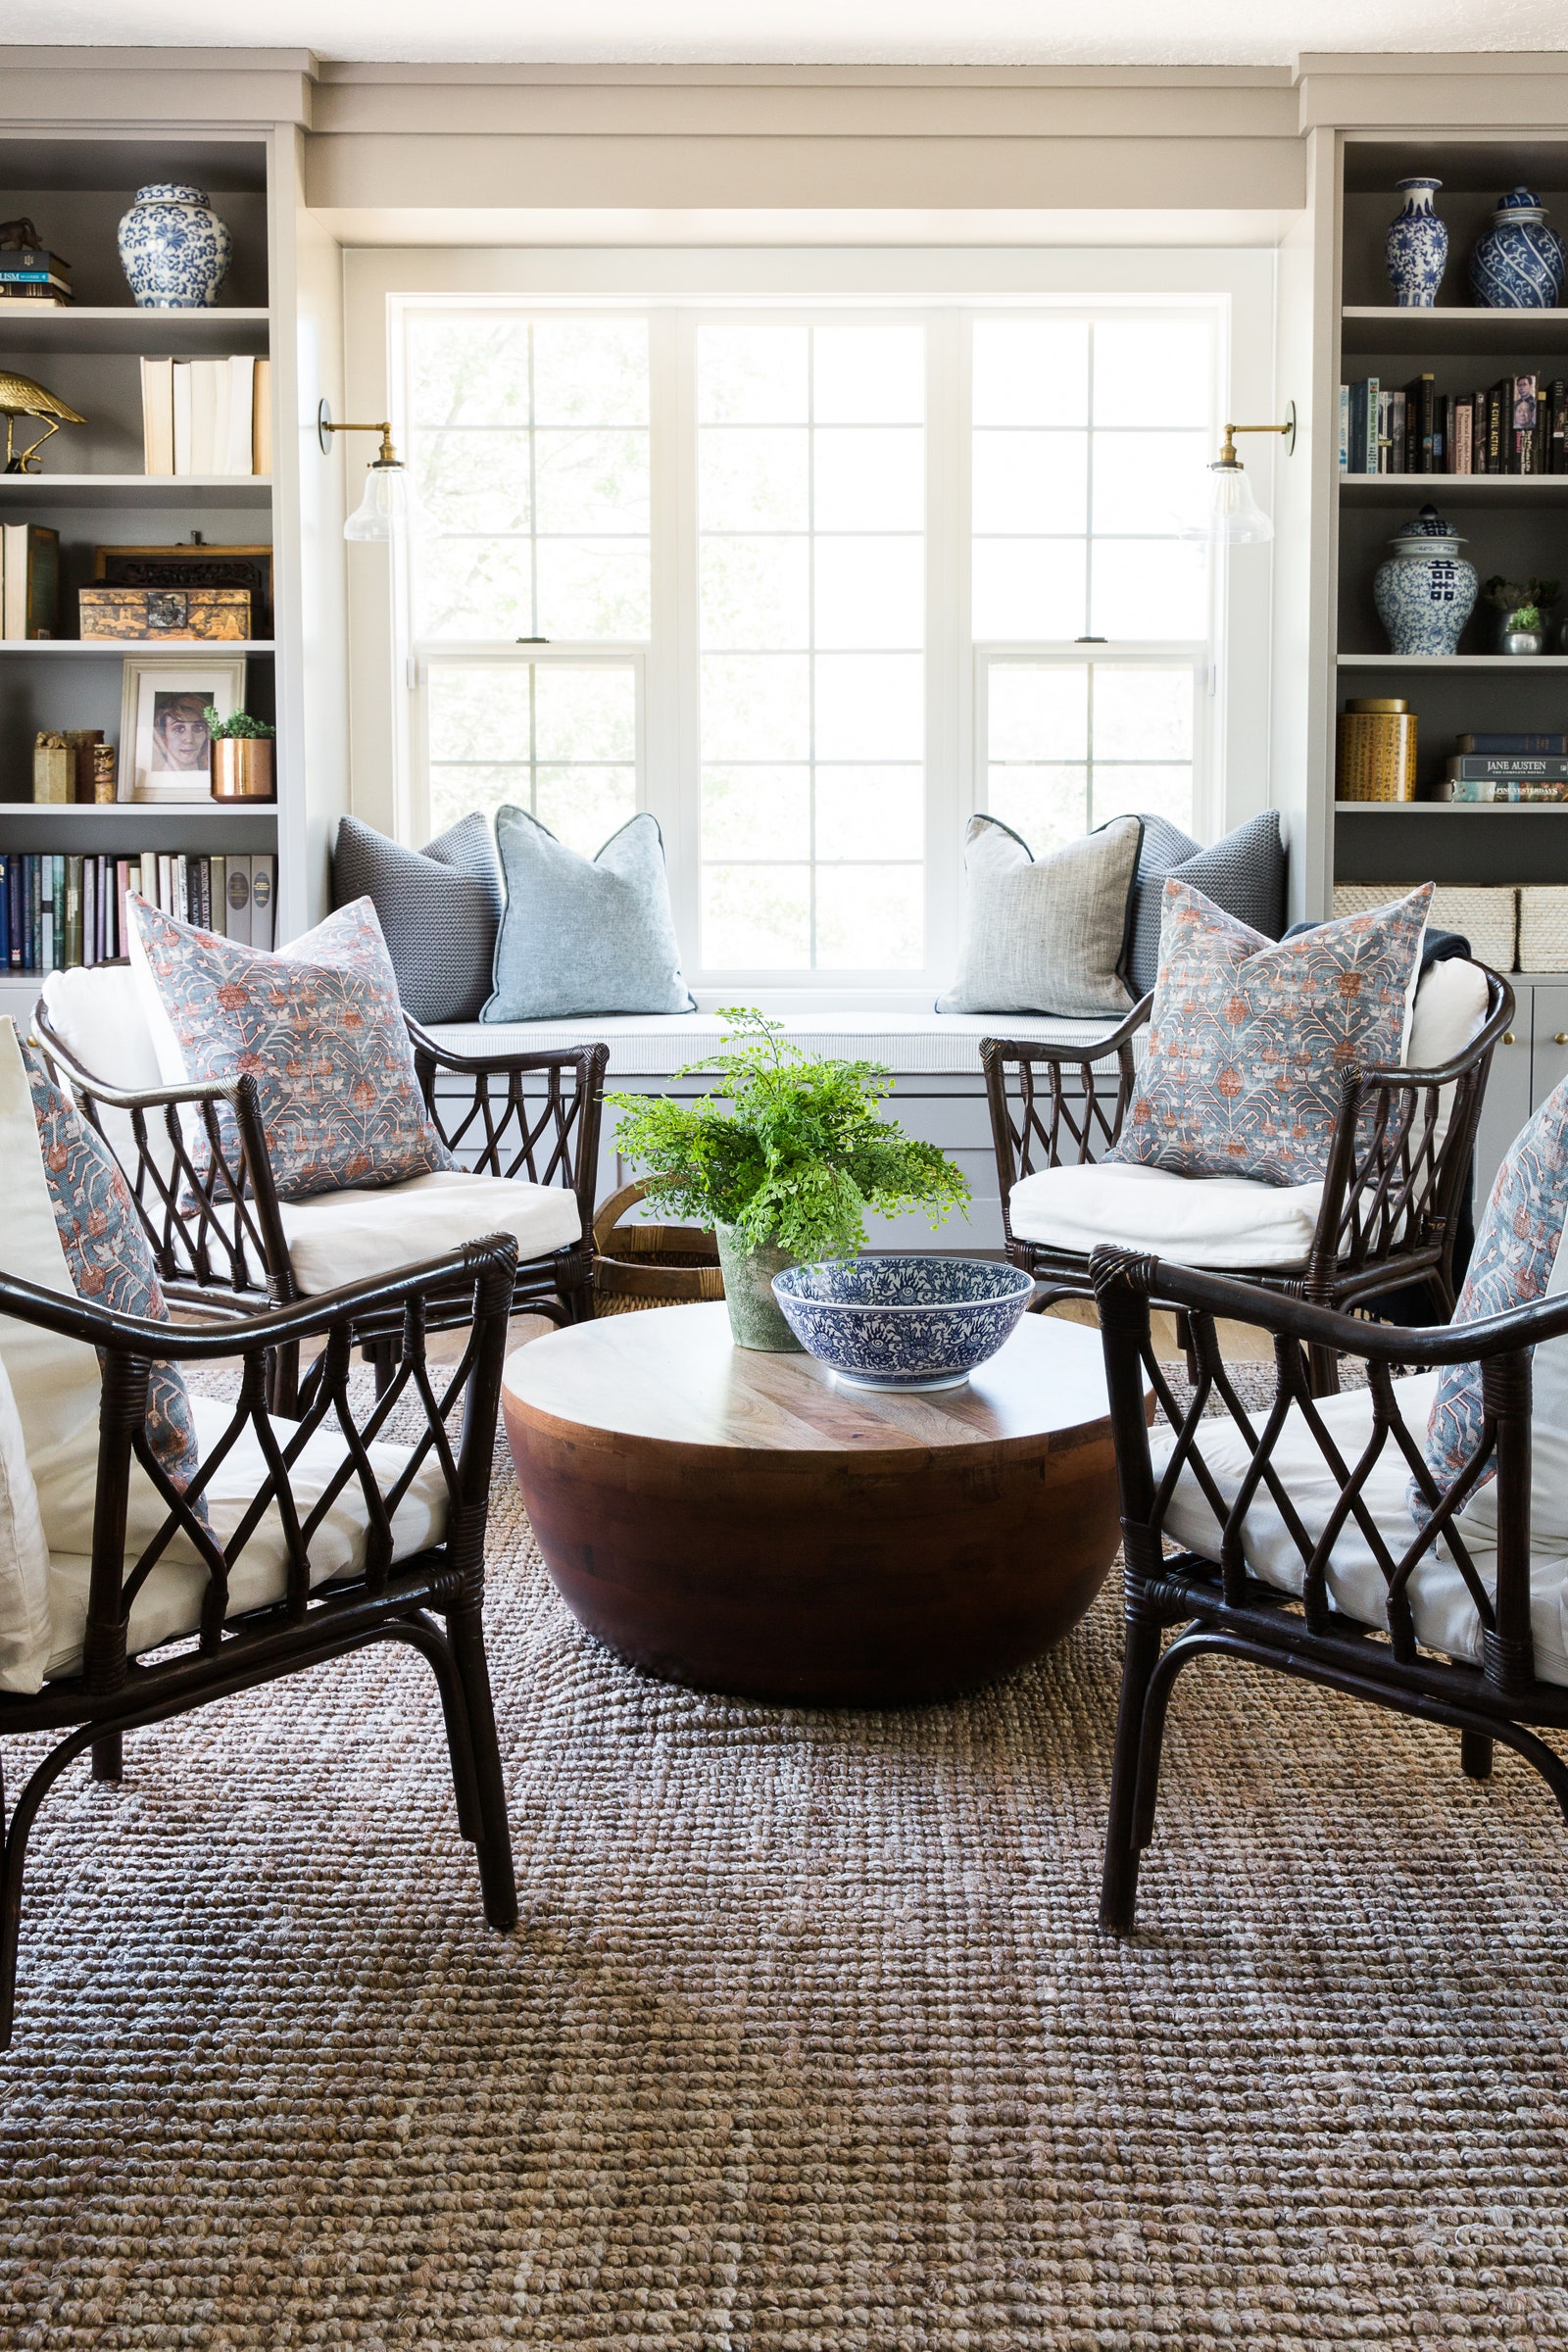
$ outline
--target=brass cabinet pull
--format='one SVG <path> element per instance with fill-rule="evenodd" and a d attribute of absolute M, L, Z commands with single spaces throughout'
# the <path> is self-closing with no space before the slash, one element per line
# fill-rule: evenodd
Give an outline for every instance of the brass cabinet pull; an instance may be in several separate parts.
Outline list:
<path fill-rule="evenodd" d="M 1512 1031 L 1504 1031 L 1500 1043 L 1508 1047 L 1514 1046 L 1517 1042 L 1515 1035 Z"/>
<path fill-rule="evenodd" d="M 1560 1046 L 1568 1046 L 1568 1031 L 1559 1031 L 1554 1034 L 1553 1042 Z"/>

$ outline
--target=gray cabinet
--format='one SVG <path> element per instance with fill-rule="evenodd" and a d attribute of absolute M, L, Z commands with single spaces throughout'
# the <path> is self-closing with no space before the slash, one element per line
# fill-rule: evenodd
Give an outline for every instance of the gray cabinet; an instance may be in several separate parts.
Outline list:
<path fill-rule="evenodd" d="M 1568 976 L 1509 974 L 1517 1002 L 1513 1027 L 1494 1054 L 1477 1136 L 1475 1178 L 1475 1199 L 1478 1217 L 1488 1198 L 1496 1169 L 1512 1142 L 1534 1111 L 1568 1076 Z"/>

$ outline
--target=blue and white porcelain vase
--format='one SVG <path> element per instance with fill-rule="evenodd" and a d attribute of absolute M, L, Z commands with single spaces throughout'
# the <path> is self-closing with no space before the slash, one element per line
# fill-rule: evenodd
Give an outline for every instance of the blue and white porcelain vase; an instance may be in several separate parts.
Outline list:
<path fill-rule="evenodd" d="M 1449 240 L 1447 226 L 1433 210 L 1433 197 L 1444 183 L 1433 177 L 1407 177 L 1395 184 L 1404 198 L 1403 209 L 1390 225 L 1385 247 L 1388 273 L 1398 308 L 1432 308 L 1446 266 Z"/>
<path fill-rule="evenodd" d="M 1561 239 L 1545 222 L 1544 209 L 1522 184 L 1500 198 L 1490 227 L 1477 244 L 1470 263 L 1470 283 L 1480 305 L 1500 310 L 1547 309 L 1559 306 L 1564 278 L 1564 249 Z"/>
<path fill-rule="evenodd" d="M 1478 597 L 1478 577 L 1474 566 L 1460 556 L 1461 537 L 1429 504 L 1392 539 L 1393 556 L 1379 567 L 1373 582 L 1374 601 L 1394 654 L 1409 656 L 1453 656 Z"/>
<path fill-rule="evenodd" d="M 138 188 L 133 206 L 119 223 L 118 242 L 122 266 L 137 306 L 152 309 L 200 309 L 214 307 L 232 256 L 232 238 L 226 225 L 213 213 L 209 197 L 201 189 L 177 183 L 154 183 Z"/>

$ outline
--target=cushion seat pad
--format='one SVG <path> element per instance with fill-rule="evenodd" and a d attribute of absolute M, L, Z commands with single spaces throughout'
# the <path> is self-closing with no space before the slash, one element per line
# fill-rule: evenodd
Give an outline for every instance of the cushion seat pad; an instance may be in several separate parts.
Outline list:
<path fill-rule="evenodd" d="M 133 1656 L 198 1631 L 207 1583 L 206 1569 L 193 1561 L 165 1559 L 153 1569 L 132 1604 L 127 1639 Z M 50 1677 L 79 1671 L 92 1566 L 84 1555 L 54 1552 L 50 1560 Z M 350 1477 L 312 1542 L 312 1588 L 352 1575 L 364 1566 L 368 1530 L 365 1503 L 358 1477 Z M 287 1583 L 287 1546 L 275 1502 L 253 1534 L 230 1574 L 230 1617 L 283 1598 Z M 211 1524 L 220 1543 L 228 1542 L 269 1473 L 254 1429 L 245 1431 L 203 1490 Z M 445 1480 L 433 1450 L 422 1465 L 392 1520 L 395 1560 L 407 1558 L 444 1537 L 448 1499 Z M 338 1470 L 344 1455 L 343 1439 L 330 1424 L 313 1436 L 291 1473 L 290 1484 L 303 1521 Z M 191 1403 L 200 1454 L 206 1459 L 229 1422 L 231 1406 L 219 1400 L 193 1394 Z M 378 1442 L 368 1449 L 383 1494 L 394 1484 L 409 1456 L 409 1447 Z M 275 1418 L 270 1425 L 285 1447 L 297 1425 Z"/>
<path fill-rule="evenodd" d="M 1428 1555 L 1416 1568 L 1409 1587 L 1415 1632 L 1420 1643 L 1451 1658 L 1480 1663 L 1483 1649 L 1479 1617 L 1456 1566 L 1446 1555 Z M 1326 1526 L 1341 1490 L 1298 1408 L 1293 1408 L 1273 1450 L 1272 1459 L 1308 1535 L 1315 1541 Z M 1532 1624 L 1537 1677 L 1552 1684 L 1568 1685 L 1568 1552 L 1533 1552 L 1531 1561 Z M 1327 1581 L 1331 1601 L 1343 1614 L 1366 1626 L 1387 1630 L 1387 1583 L 1353 1518 L 1342 1531 L 1331 1554 Z M 1299 1593 L 1303 1580 L 1302 1558 L 1267 1489 L 1259 1489 L 1243 1525 L 1243 1552 L 1255 1578 L 1282 1592 Z M 1416 1536 L 1408 1500 L 1410 1479 L 1406 1462 L 1390 1439 L 1364 1485 L 1366 1505 L 1396 1562 Z M 1208 1558 L 1217 1559 L 1220 1530 L 1190 1467 L 1178 1481 L 1165 1520 L 1165 1535 Z M 1238 1494 L 1250 1455 L 1241 1432 L 1227 1416 L 1203 1421 L 1199 1444 L 1209 1472 L 1227 1502 Z M 1373 1406 L 1369 1390 L 1320 1399 L 1317 1410 L 1348 1465 L 1353 1465 L 1370 1440 Z M 1396 1400 L 1416 1446 L 1422 1445 L 1439 1375 L 1431 1372 L 1394 1382 Z M 1469 1545 L 1471 1559 L 1485 1586 L 1494 1591 L 1496 1552 Z M 1175 1440 L 1167 1434 L 1152 1444 L 1156 1481 L 1169 1457 Z M 1260 1430 L 1265 1415 L 1251 1416 Z"/>
<path fill-rule="evenodd" d="M 313 1296 L 358 1280 L 391 1273 L 500 1231 L 515 1235 L 523 1263 L 581 1241 L 581 1219 L 576 1195 L 563 1187 L 451 1171 L 434 1171 L 395 1185 L 371 1189 L 345 1189 L 279 1205 L 296 1280 L 305 1295 Z"/>
<path fill-rule="evenodd" d="M 1261 1269 L 1295 1264 L 1308 1254 L 1322 1195 L 1322 1182 L 1283 1187 L 1237 1176 L 1192 1177 L 1138 1163 L 1102 1162 L 1042 1170 L 1021 1179 L 1011 1191 L 1009 1212 L 1012 1233 L 1018 1240 L 1087 1255 L 1099 1243 L 1149 1252 L 1184 1264 L 1214 1269 Z"/>

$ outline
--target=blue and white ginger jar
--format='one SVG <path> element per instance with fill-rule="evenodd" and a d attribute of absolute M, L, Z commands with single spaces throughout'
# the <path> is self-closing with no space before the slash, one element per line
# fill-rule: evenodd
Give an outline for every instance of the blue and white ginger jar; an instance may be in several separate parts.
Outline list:
<path fill-rule="evenodd" d="M 1460 556 L 1461 537 L 1429 504 L 1389 542 L 1395 552 L 1377 570 L 1372 587 L 1376 608 L 1395 655 L 1453 656 L 1478 597 L 1478 577 L 1474 566 Z"/>
<path fill-rule="evenodd" d="M 154 183 L 138 188 L 133 206 L 119 223 L 118 242 L 122 266 L 137 306 L 152 309 L 200 309 L 214 306 L 231 260 L 232 240 L 228 227 L 213 213 L 209 197 L 199 188 L 175 183 Z"/>
<path fill-rule="evenodd" d="M 1502 310 L 1547 309 L 1559 305 L 1564 278 L 1565 256 L 1561 239 L 1545 222 L 1544 209 L 1529 190 L 1521 185 L 1499 199 L 1491 227 L 1478 242 L 1470 262 L 1470 282 L 1478 302 L 1485 307 Z"/>
<path fill-rule="evenodd" d="M 1395 184 L 1404 197 L 1403 209 L 1391 224 L 1385 244 L 1387 268 L 1397 308 L 1432 308 L 1446 266 L 1449 241 L 1446 224 L 1434 213 L 1432 199 L 1443 183 L 1434 177 L 1407 177 Z"/>

